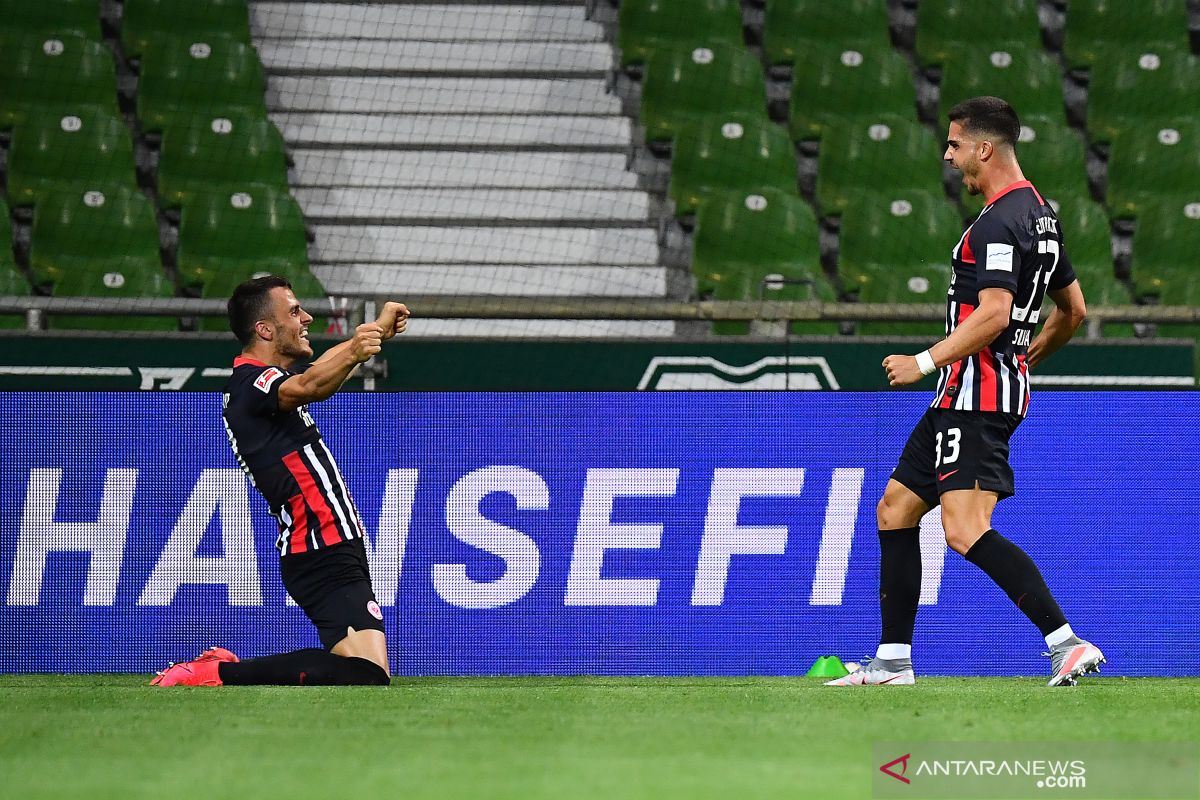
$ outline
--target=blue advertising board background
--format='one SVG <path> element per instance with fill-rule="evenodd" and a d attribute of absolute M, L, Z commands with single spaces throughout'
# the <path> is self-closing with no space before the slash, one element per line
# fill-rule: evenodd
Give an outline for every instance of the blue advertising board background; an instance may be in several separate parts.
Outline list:
<path fill-rule="evenodd" d="M 920 393 L 697 393 L 347 394 L 310 409 L 344 474 L 374 544 L 385 529 L 404 538 L 394 563 L 372 564 L 376 588 L 396 577 L 394 597 L 381 597 L 394 671 L 410 675 L 550 674 L 801 675 L 818 654 L 857 659 L 874 651 L 878 629 L 875 501 L 928 397 Z M 238 475 L 220 417 L 220 395 L 159 393 L 10 393 L 0 397 L 0 672 L 150 671 L 219 643 L 246 657 L 317 645 L 316 635 L 300 610 L 286 603 L 273 544 L 277 529 L 256 492 Z M 1041 393 L 1013 441 L 1017 496 L 999 505 L 993 525 L 1033 555 L 1078 633 L 1098 643 L 1109 657 L 1106 675 L 1195 675 L 1200 671 L 1191 647 L 1200 637 L 1200 552 L 1192 503 L 1200 488 L 1200 395 L 1189 393 Z M 918 671 L 926 674 L 1035 675 L 1049 671 L 1037 630 L 977 568 L 948 550 L 935 603 L 921 606 L 913 652 Z M 803 470 L 803 486 L 789 496 L 745 497 L 735 509 L 737 526 L 786 526 L 786 546 L 770 553 L 731 556 L 722 594 L 697 577 L 709 509 L 715 475 L 731 470 Z M 668 470 L 664 473 L 606 473 L 625 483 L 610 512 L 612 525 L 662 526 L 659 544 L 605 550 L 595 579 L 659 581 L 618 599 L 568 597 L 571 570 L 586 571 L 576 546 L 585 489 L 598 470 Z M 853 531 L 842 591 L 836 605 L 812 605 L 819 552 L 830 509 L 849 505 Z M 254 530 L 237 585 L 191 582 L 199 563 L 230 565 L 227 531 Z M 183 565 L 164 555 L 182 517 L 201 520 Z M 107 562 L 74 548 L 85 528 L 95 537 L 126 537 Z M 448 499 L 472 480 L 476 487 L 520 485 L 521 501 L 501 490 L 448 510 Z M 118 508 L 120 486 L 132 490 L 127 523 L 111 514 L 96 526 L 107 477 Z M 462 540 L 497 533 L 500 541 L 525 553 L 519 565 Z M 384 513 L 389 476 L 417 476 L 410 509 L 393 494 Z M 470 600 L 515 577 L 514 595 L 498 606 Z M 605 507 L 584 509 L 587 519 L 611 520 Z M 647 480 L 675 476 L 652 497 Z M 862 495 L 845 490 L 859 469 Z M 457 574 L 459 593 L 445 591 L 446 577 Z"/>

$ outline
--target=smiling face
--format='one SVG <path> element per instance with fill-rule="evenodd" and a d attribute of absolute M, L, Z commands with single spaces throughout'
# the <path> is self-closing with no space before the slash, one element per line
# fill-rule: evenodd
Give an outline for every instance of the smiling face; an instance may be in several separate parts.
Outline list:
<path fill-rule="evenodd" d="M 943 160 L 962 173 L 962 183 L 970 195 L 978 195 L 982 193 L 980 178 L 983 168 L 984 158 L 990 155 L 991 143 L 979 139 L 968 134 L 958 122 L 954 121 L 950 123 Z"/>
<path fill-rule="evenodd" d="M 314 319 L 302 309 L 292 290 L 282 287 L 276 287 L 269 290 L 271 317 L 259 321 L 256 327 L 260 337 L 271 343 L 275 352 L 283 362 L 294 362 L 313 356 L 313 350 L 308 338 L 308 326 Z"/>

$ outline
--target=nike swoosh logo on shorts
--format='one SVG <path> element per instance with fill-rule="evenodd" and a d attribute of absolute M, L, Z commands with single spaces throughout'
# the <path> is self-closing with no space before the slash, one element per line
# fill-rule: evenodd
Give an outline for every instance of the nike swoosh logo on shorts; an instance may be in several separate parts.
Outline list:
<path fill-rule="evenodd" d="M 938 481 L 944 480 L 948 478 L 953 475 L 959 471 L 958 469 L 946 473 L 938 474 Z"/>

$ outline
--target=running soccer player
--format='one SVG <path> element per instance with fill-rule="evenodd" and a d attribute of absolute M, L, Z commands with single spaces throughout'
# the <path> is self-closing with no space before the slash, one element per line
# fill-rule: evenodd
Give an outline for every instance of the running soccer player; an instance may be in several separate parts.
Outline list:
<path fill-rule="evenodd" d="M 1063 236 L 1055 212 L 1023 174 L 1014 151 L 1021 125 L 1011 105 L 996 97 L 977 97 L 952 107 L 944 160 L 960 171 L 967 192 L 988 197 L 986 205 L 952 250 L 953 277 L 948 291 L 946 337 L 918 355 L 890 355 L 881 362 L 891 386 L 909 385 L 940 369 L 936 396 L 908 440 L 876 510 L 881 551 L 880 590 L 882 632 L 876 656 L 859 669 L 826 685 L 901 685 L 915 683 L 910 651 L 921 585 L 920 519 L 940 503 L 947 545 L 983 570 L 1013 601 L 1044 636 L 1053 665 L 1049 686 L 1073 685 L 1082 673 L 1098 671 L 1105 659 L 1098 647 L 1076 637 L 1031 557 L 990 526 L 995 503 L 1014 494 L 1014 476 L 1009 461 L 1009 439 L 1029 409 L 1029 370 L 1065 344 L 1085 318 L 1085 300 L 1063 245 Z M 1056 305 L 1040 333 L 1033 338 L 1046 292 Z"/>
<path fill-rule="evenodd" d="M 243 346 L 224 394 L 223 413 L 228 438 L 238 462 L 267 502 L 280 527 L 277 541 L 283 585 L 316 627 L 323 647 L 242 660 L 225 648 L 211 648 L 190 661 L 171 665 L 153 678 L 150 685 L 389 685 L 390 673 L 381 612 L 371 587 L 361 519 L 339 470 L 306 408 L 333 395 L 361 364 L 380 351 L 382 342 L 405 330 L 409 311 L 400 303 L 386 303 L 377 321 L 358 326 L 352 338 L 333 347 L 314 362 L 307 329 L 313 318 L 301 308 L 286 278 L 268 275 L 239 284 L 228 303 L 229 325 Z"/>

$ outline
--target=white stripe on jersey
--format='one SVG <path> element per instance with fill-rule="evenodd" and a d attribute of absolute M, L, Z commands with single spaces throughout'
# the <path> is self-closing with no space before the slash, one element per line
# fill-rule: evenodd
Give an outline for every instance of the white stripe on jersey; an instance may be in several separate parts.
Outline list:
<path fill-rule="evenodd" d="M 284 505 L 280 511 L 281 529 L 276 544 L 276 548 L 283 556 L 286 552 L 289 542 L 293 519 L 288 509 Z"/>
<path fill-rule="evenodd" d="M 1012 413 L 1010 371 L 1006 359 L 1002 358 L 995 359 L 995 363 L 999 364 L 998 376 L 1001 389 L 1001 396 L 1000 411 Z"/>
<path fill-rule="evenodd" d="M 319 440 L 317 444 L 319 444 L 333 469 L 333 473 L 337 480 L 343 495 L 349 506 L 349 512 L 357 525 L 359 533 L 365 537 L 365 527 L 362 522 L 353 498 L 348 489 L 348 486 L 331 452 L 324 444 L 323 440 Z"/>
<path fill-rule="evenodd" d="M 974 356 L 968 356 L 963 359 L 963 366 L 958 383 L 958 396 L 953 405 L 954 409 L 968 411 L 973 410 L 972 397 L 974 382 Z"/>
<path fill-rule="evenodd" d="M 334 485 L 326 471 L 314 452 L 313 445 L 309 444 L 304 447 L 302 451 L 304 459 L 312 472 L 318 476 L 324 488 L 324 496 L 328 504 L 332 506 L 333 510 L 341 525 L 343 535 L 353 538 L 354 532 Z"/>

